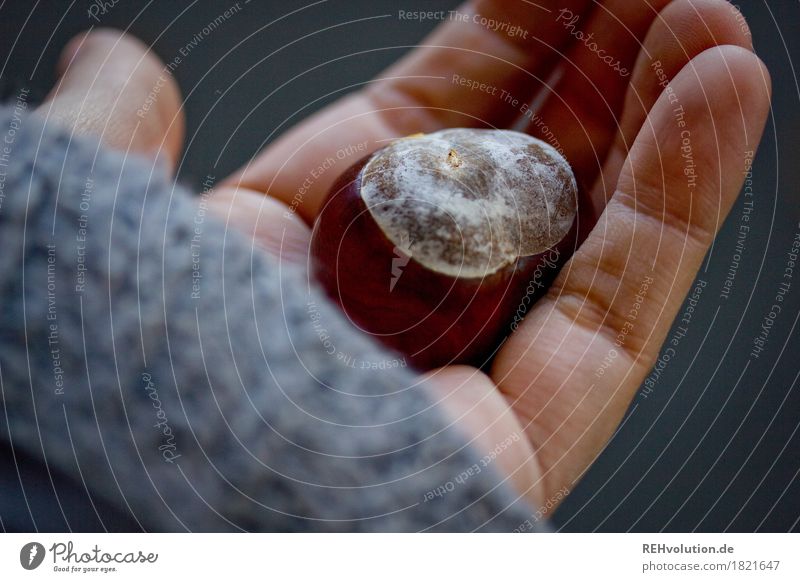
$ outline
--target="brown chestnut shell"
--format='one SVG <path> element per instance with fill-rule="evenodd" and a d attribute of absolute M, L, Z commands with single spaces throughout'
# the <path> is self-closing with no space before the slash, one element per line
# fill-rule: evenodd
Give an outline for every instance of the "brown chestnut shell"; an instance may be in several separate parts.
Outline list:
<path fill-rule="evenodd" d="M 362 171 L 374 153 L 357 162 L 338 178 L 321 209 L 314 227 L 311 245 L 312 271 L 329 295 L 342 309 L 352 323 L 381 342 L 405 355 L 418 369 L 429 369 L 451 364 L 487 365 L 498 347 L 510 332 L 516 316 L 520 316 L 545 293 L 561 266 L 571 254 L 576 244 L 576 219 L 567 235 L 556 245 L 539 254 L 518 258 L 515 263 L 481 278 L 454 277 L 431 270 L 401 252 L 379 228 L 360 194 Z M 535 284 L 530 283 L 535 273 Z"/>

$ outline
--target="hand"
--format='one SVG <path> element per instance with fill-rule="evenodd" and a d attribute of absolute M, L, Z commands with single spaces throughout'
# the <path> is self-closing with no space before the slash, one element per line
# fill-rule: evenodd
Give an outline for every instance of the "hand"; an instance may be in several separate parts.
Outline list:
<path fill-rule="evenodd" d="M 769 73 L 752 51 L 749 33 L 736 9 L 721 0 L 607 0 L 600 2 L 569 0 L 517 3 L 475 0 L 459 8 L 461 14 L 475 13 L 528 32 L 511 37 L 468 19 L 444 23 L 414 51 L 364 89 L 345 98 L 299 125 L 225 182 L 212 201 L 222 217 L 286 261 L 304 260 L 312 220 L 337 172 L 322 174 L 299 200 L 295 197 L 310 170 L 342 148 L 364 142 L 376 150 L 386 139 L 453 126 L 510 127 L 522 122 L 530 133 L 561 148 L 572 165 L 580 186 L 590 191 L 597 222 L 544 299 L 540 300 L 498 353 L 489 376 L 465 366 L 446 367 L 426 375 L 437 399 L 479 449 L 491 450 L 512 434 L 525 435 L 497 456 L 494 464 L 534 506 L 555 505 L 591 464 L 614 431 L 657 355 L 705 254 L 741 187 L 749 153 L 757 148 L 771 101 Z M 117 50 L 98 50 L 93 66 L 89 56 L 81 67 L 105 76 L 100 57 L 128 62 L 129 81 L 117 66 L 117 83 L 103 83 L 124 97 L 87 115 L 101 120 L 75 126 L 99 133 L 114 146 L 176 158 L 179 151 L 180 110 L 171 99 L 159 99 L 147 133 L 133 129 L 142 98 L 157 77 L 141 70 L 155 59 L 141 45 L 117 36 Z M 81 120 L 74 110 L 80 99 L 56 90 L 44 108 L 66 119 Z M 498 90 L 475 91 L 457 82 L 462 77 Z M 87 94 L 85 77 L 82 83 L 63 83 L 77 95 Z M 535 116 L 521 108 L 539 94 Z M 108 104 L 113 96 L 104 93 L 89 100 Z M 100 40 L 112 43 L 113 33 L 103 32 Z"/>

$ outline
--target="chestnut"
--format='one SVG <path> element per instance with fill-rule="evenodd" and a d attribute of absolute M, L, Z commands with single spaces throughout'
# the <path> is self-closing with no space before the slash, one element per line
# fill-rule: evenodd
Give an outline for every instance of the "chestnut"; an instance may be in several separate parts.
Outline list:
<path fill-rule="evenodd" d="M 427 369 L 453 363 L 486 364 L 518 318 L 542 295 L 575 247 L 578 197 L 575 179 L 567 161 L 549 144 L 522 133 L 503 130 L 451 129 L 399 139 L 354 164 L 333 184 L 314 225 L 311 244 L 311 262 L 314 275 L 355 325 L 406 356 L 415 367 Z"/>

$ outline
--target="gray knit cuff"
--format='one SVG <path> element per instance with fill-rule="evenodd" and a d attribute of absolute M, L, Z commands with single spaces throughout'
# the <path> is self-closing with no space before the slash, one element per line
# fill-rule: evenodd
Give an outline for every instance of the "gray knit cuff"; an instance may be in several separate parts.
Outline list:
<path fill-rule="evenodd" d="M 443 418 L 403 361 L 353 329 L 299 270 L 288 270 L 210 217 L 196 199 L 145 160 L 110 151 L 10 107 L 0 111 L 0 132 L 7 143 L 0 194 L 0 367 L 5 411 L 0 416 L 0 438 L 85 484 L 88 491 L 128 511 L 147 530 L 391 530 L 512 531 L 528 523 L 533 512 Z"/>

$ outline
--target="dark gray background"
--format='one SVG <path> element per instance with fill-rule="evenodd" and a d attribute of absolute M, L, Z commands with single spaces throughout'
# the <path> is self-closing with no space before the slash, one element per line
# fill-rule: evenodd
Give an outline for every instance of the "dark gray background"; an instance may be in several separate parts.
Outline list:
<path fill-rule="evenodd" d="M 800 335 L 796 326 L 800 303 L 800 272 L 796 275 L 787 305 L 773 327 L 766 350 L 759 359 L 749 361 L 750 346 L 772 301 L 800 215 L 797 202 L 800 91 L 793 67 L 800 40 L 800 4 L 793 0 L 770 2 L 750 0 L 739 3 L 750 24 L 757 50 L 772 72 L 775 93 L 773 113 L 754 166 L 755 209 L 750 233 L 729 301 L 721 302 L 719 293 L 734 252 L 741 203 L 737 204 L 700 276 L 708 283 L 691 327 L 650 397 L 637 396 L 628 418 L 610 445 L 555 516 L 556 524 L 569 531 L 755 531 L 797 530 L 800 517 L 800 387 L 796 384 L 800 363 Z M 367 80 L 421 39 L 431 25 L 400 22 L 395 18 L 352 21 L 412 9 L 451 9 L 458 3 L 450 1 L 331 0 L 320 2 L 270 25 L 272 21 L 311 2 L 243 2 L 242 10 L 196 47 L 175 72 L 186 98 L 188 145 L 180 177 L 197 185 L 207 173 L 221 178 L 261 150 L 274 130 L 278 133 L 336 98 L 344 87 Z M 95 23 L 87 17 L 88 2 L 8 0 L 0 4 L 0 56 L 6 63 L 0 87 L 5 98 L 24 86 L 41 98 L 53 82 L 53 68 L 62 45 L 73 35 Z M 147 42 L 167 61 L 233 1 L 157 2 L 120 1 L 100 17 L 103 25 L 128 29 Z M 268 92 L 285 83 L 270 99 L 258 104 Z M 253 32 L 253 37 L 228 54 L 235 45 Z"/>

